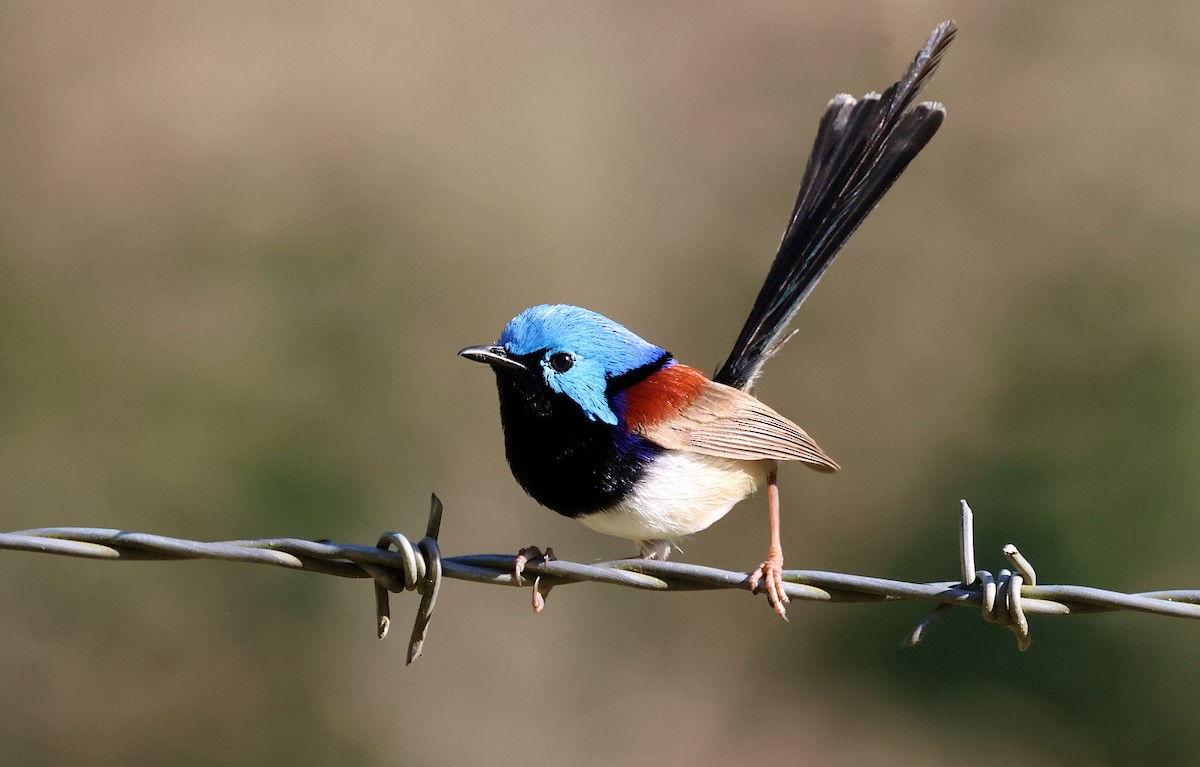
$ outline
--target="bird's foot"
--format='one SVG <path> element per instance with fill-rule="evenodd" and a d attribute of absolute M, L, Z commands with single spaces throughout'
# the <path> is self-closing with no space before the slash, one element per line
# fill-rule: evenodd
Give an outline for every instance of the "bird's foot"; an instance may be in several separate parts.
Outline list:
<path fill-rule="evenodd" d="M 544 551 L 540 548 L 536 546 L 529 546 L 519 550 L 516 555 L 514 565 L 514 576 L 518 586 L 524 585 L 523 573 L 526 564 L 532 561 L 552 561 L 556 558 L 552 548 L 548 547 Z"/>
<path fill-rule="evenodd" d="M 752 593 L 758 594 L 761 586 L 765 584 L 769 604 L 784 621 L 788 621 L 785 605 L 790 601 L 784 590 L 782 577 L 783 569 L 783 559 L 782 550 L 772 546 L 766 559 L 751 575 L 749 580 Z"/>
<path fill-rule="evenodd" d="M 639 540 L 637 542 L 639 553 L 636 558 L 663 561 L 667 559 L 674 545 L 670 540 Z"/>
<path fill-rule="evenodd" d="M 524 585 L 523 572 L 526 564 L 532 561 L 548 562 L 557 559 L 552 548 L 547 547 L 544 551 L 536 546 L 531 546 L 520 549 L 515 557 L 514 568 L 514 579 L 519 586 Z M 540 575 L 534 578 L 532 592 L 532 608 L 535 613 L 539 613 L 545 608 L 545 601 L 552 587 L 549 583 L 544 584 Z"/>

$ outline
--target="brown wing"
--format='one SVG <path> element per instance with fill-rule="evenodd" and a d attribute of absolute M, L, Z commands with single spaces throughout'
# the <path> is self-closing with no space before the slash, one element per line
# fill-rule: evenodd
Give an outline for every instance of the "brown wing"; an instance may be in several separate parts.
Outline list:
<path fill-rule="evenodd" d="M 706 381 L 706 385 L 676 414 L 655 423 L 640 423 L 636 429 L 646 438 L 664 447 L 739 460 L 799 460 L 820 471 L 835 472 L 839 467 L 802 428 L 745 392 L 722 384 Z"/>

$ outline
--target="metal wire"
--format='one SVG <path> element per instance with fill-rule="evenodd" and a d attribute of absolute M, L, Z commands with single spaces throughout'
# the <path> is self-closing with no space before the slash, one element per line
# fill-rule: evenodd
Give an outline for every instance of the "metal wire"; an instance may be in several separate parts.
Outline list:
<path fill-rule="evenodd" d="M 421 596 L 409 643 L 407 663 L 420 656 L 442 579 L 451 578 L 495 585 L 522 586 L 514 570 L 514 555 L 491 554 L 442 558 L 437 540 L 444 507 L 435 494 L 432 498 L 426 534 L 415 546 L 400 533 L 388 532 L 373 546 L 284 538 L 213 542 L 200 542 L 114 529 L 65 527 L 0 533 L 0 550 L 26 551 L 105 560 L 154 560 L 209 559 L 264 564 L 348 578 L 371 578 L 375 585 L 378 637 L 385 638 L 391 625 L 388 594 L 416 590 Z M 819 602 L 874 602 L 912 600 L 935 602 L 937 606 L 905 637 L 904 647 L 921 642 L 929 628 L 953 606 L 979 607 L 985 620 L 1012 629 L 1022 652 L 1030 646 L 1028 615 L 1067 615 L 1124 610 L 1200 620 L 1200 589 L 1170 590 L 1130 594 L 1082 586 L 1037 584 L 1034 568 L 1011 543 L 1002 550 L 1015 572 L 1002 568 L 997 575 L 975 568 L 972 509 L 962 500 L 960 519 L 960 581 L 918 583 L 814 570 L 788 570 L 783 574 L 785 591 L 792 600 Z M 749 574 L 686 563 L 633 559 L 587 564 L 550 559 L 527 562 L 525 572 L 536 576 L 534 602 L 546 595 L 551 587 L 580 582 L 604 583 L 654 591 L 684 591 L 730 589 L 750 590 Z"/>

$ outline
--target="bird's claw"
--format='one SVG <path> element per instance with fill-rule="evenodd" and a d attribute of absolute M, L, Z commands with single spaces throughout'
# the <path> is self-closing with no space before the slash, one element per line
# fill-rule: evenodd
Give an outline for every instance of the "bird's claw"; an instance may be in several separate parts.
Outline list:
<path fill-rule="evenodd" d="M 757 594 L 764 583 L 769 604 L 784 621 L 788 621 L 786 609 L 784 605 L 790 601 L 784 589 L 782 576 L 783 570 L 783 557 L 781 551 L 772 549 L 765 560 L 751 575 L 749 580 L 751 592 Z"/>
<path fill-rule="evenodd" d="M 552 548 L 547 547 L 544 551 L 536 546 L 531 546 L 520 549 L 515 557 L 514 568 L 514 577 L 518 586 L 524 585 L 523 573 L 526 563 L 533 561 L 549 562 L 557 559 Z M 539 575 L 534 578 L 532 592 L 532 608 L 535 613 L 539 613 L 545 608 L 545 601 L 552 587 L 549 583 L 543 584 L 541 576 Z"/>
<path fill-rule="evenodd" d="M 515 557 L 513 574 L 517 585 L 524 586 L 523 572 L 525 567 L 528 562 L 554 558 L 552 549 L 548 547 L 545 553 L 538 546 L 530 546 L 519 549 Z"/>

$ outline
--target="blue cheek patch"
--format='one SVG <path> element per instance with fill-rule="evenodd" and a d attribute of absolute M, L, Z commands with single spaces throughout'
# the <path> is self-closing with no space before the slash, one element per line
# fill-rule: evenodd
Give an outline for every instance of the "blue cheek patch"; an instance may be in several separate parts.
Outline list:
<path fill-rule="evenodd" d="M 603 422 L 615 426 L 618 422 L 617 416 L 610 407 L 606 394 L 607 381 L 604 366 L 593 360 L 580 359 L 571 370 L 565 373 L 555 373 L 549 370 L 543 365 L 543 374 L 547 384 L 552 390 L 566 395 L 579 404 L 581 408 L 590 420 Z"/>

